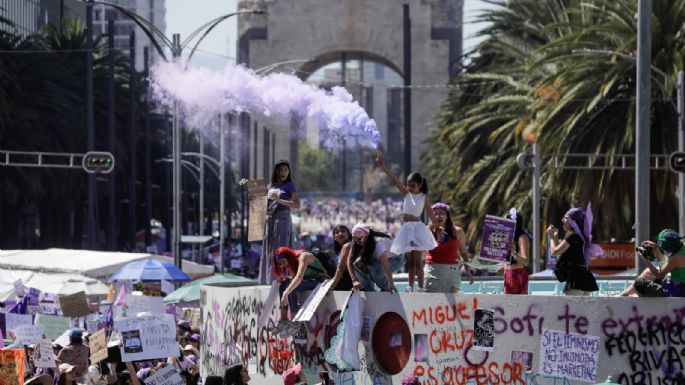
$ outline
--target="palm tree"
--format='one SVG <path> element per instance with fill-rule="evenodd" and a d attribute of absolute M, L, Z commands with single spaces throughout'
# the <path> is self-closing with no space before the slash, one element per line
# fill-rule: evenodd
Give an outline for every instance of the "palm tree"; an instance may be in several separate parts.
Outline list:
<path fill-rule="evenodd" d="M 470 60 L 463 73 L 455 82 L 458 88 L 444 105 L 437 129 L 431 141 L 431 152 L 424 157 L 430 177 L 448 182 L 437 185 L 438 195 L 455 205 L 470 235 L 474 237 L 485 214 L 500 214 L 513 205 L 530 213 L 530 174 L 518 169 L 515 158 L 518 153 L 529 149 L 531 139 L 538 139 L 542 154 L 591 153 L 616 154 L 633 153 L 635 64 L 597 55 L 578 55 L 574 49 L 587 48 L 634 53 L 636 44 L 635 1 L 621 0 L 617 2 L 568 0 L 512 0 L 496 2 L 501 8 L 485 12 L 480 18 L 492 25 L 481 33 L 487 38 L 467 56 Z M 543 169 L 542 182 L 544 219 L 557 221 L 567 208 L 592 200 L 595 204 L 595 217 L 604 225 L 596 228 L 599 240 L 610 237 L 629 238 L 633 215 L 633 172 L 619 170 L 575 171 L 550 168 Z M 655 0 L 654 5 L 653 64 L 673 76 L 682 65 L 682 35 L 685 18 L 685 1 Z M 670 103 L 673 91 L 662 82 L 653 88 L 652 153 L 667 153 L 674 149 L 675 116 Z M 653 226 L 661 227 L 675 223 L 674 177 L 669 172 L 652 172 L 653 189 L 652 216 Z M 569 160 L 560 165 L 572 165 Z M 594 165 L 603 165 L 599 159 Z"/>

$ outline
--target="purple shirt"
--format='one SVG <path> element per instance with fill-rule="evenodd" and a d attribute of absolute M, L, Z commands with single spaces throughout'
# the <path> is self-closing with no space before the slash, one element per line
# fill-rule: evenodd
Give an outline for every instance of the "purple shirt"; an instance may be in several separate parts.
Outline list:
<path fill-rule="evenodd" d="M 266 186 L 268 190 L 277 189 L 279 190 L 279 198 L 283 200 L 291 200 L 293 193 L 297 192 L 297 188 L 293 182 L 285 182 L 287 183 Z M 275 210 L 276 212 L 290 210 L 289 207 L 281 204 L 277 204 Z M 271 205 L 272 200 L 269 200 L 269 205 Z"/>

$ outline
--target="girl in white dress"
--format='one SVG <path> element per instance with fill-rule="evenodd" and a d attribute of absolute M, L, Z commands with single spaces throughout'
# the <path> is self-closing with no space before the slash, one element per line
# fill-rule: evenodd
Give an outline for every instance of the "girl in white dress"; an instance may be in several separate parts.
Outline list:
<path fill-rule="evenodd" d="M 404 197 L 402 215 L 403 224 L 396 235 L 390 250 L 394 255 L 406 254 L 409 270 L 407 291 L 412 291 L 415 278 L 417 278 L 417 291 L 424 291 L 423 267 L 422 265 L 424 253 L 437 247 L 437 242 L 427 226 L 421 222 L 421 215 L 425 210 L 435 227 L 436 220 L 432 210 L 430 201 L 427 196 L 428 188 L 426 179 L 418 173 L 411 173 L 407 178 L 407 182 L 404 186 L 400 181 L 385 164 L 381 158 L 377 155 L 377 162 L 380 167 L 395 184 Z"/>

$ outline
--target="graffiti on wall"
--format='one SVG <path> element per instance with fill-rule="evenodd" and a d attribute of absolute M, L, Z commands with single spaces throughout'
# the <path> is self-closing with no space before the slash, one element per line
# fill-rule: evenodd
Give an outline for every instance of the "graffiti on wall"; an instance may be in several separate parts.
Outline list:
<path fill-rule="evenodd" d="M 364 322 L 365 334 L 358 346 L 362 370 L 337 374 L 325 362 L 324 355 L 337 328 L 346 293 L 335 292 L 327 296 L 306 326 L 306 338 L 297 344 L 292 338 L 280 338 L 272 333 L 278 319 L 278 312 L 274 308 L 262 328 L 256 325 L 268 292 L 268 287 L 242 288 L 226 288 L 202 286 L 203 345 L 201 364 L 202 374 L 220 374 L 230 364 L 240 362 L 253 370 L 251 385 L 271 383 L 293 364 L 300 362 L 311 383 L 317 383 L 320 369 L 329 369 L 336 384 L 363 385 L 395 385 L 403 375 L 412 374 L 420 378 L 422 385 L 576 385 L 602 382 L 611 376 L 612 381 L 627 385 L 685 385 L 685 303 L 678 300 L 598 297 L 578 298 L 530 296 L 464 295 L 393 295 L 386 293 L 365 293 Z M 408 327 L 408 337 L 386 329 L 381 333 L 377 324 L 381 315 L 394 312 Z M 374 347 L 382 333 L 382 343 L 402 358 L 380 356 Z"/>

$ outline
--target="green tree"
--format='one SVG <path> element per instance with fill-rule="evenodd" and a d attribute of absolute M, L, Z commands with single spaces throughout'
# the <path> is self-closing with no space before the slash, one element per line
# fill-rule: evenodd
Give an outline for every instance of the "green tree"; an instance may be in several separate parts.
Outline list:
<path fill-rule="evenodd" d="M 510 207 L 519 207 L 528 220 L 531 209 L 530 172 L 519 170 L 515 161 L 517 154 L 530 149 L 530 141 L 537 139 L 543 154 L 589 153 L 616 154 L 634 153 L 635 63 L 601 55 L 584 55 L 573 51 L 584 48 L 608 50 L 634 54 L 636 45 L 636 3 L 628 0 L 609 2 L 597 0 L 511 0 L 495 2 L 500 8 L 484 12 L 480 20 L 492 23 L 483 33 L 485 40 L 468 55 L 470 62 L 455 83 L 458 87 L 443 106 L 437 130 L 430 141 L 430 151 L 424 155 L 429 177 L 443 183 L 434 183 L 434 193 L 453 204 L 470 236 L 474 237 L 485 214 L 502 214 Z M 543 221 L 558 221 L 567 208 L 593 200 L 599 240 L 611 236 L 630 238 L 632 224 L 634 180 L 632 171 L 609 169 L 595 171 L 555 169 L 551 166 L 542 172 Z M 683 36 L 685 21 L 685 0 L 655 0 L 653 12 L 653 64 L 671 75 L 673 81 L 678 70 L 682 68 Z M 652 153 L 668 153 L 674 149 L 676 120 L 670 101 L 675 94 L 662 80 L 653 87 Z M 652 172 L 652 226 L 661 227 L 674 224 L 676 218 L 674 176 L 665 171 Z M 599 166 L 609 165 L 599 158 L 593 164 Z M 561 165 L 573 165 L 570 161 L 562 160 Z"/>
<path fill-rule="evenodd" d="M 331 154 L 322 149 L 316 149 L 304 142 L 301 142 L 298 151 L 298 163 L 299 177 L 297 182 L 299 191 L 315 192 L 318 191 L 329 191 L 335 176 L 330 173 L 334 168 L 333 159 Z"/>

